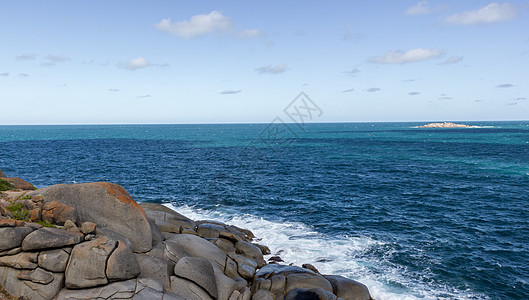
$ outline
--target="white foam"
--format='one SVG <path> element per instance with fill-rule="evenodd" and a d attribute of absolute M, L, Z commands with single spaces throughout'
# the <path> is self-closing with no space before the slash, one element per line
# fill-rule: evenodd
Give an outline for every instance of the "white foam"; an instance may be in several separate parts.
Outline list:
<path fill-rule="evenodd" d="M 203 210 L 185 205 L 177 206 L 170 204 L 164 204 L 168 207 L 194 220 L 214 220 L 251 230 L 257 238 L 257 242 L 267 246 L 271 249 L 272 255 L 278 254 L 285 262 L 300 266 L 305 263 L 309 263 L 313 265 L 323 274 L 341 275 L 361 282 L 367 285 L 373 298 L 377 300 L 453 299 L 489 299 L 485 296 L 475 294 L 470 291 L 461 292 L 450 287 L 426 284 L 421 274 L 411 274 L 403 267 L 396 266 L 382 260 L 373 261 L 362 257 L 362 253 L 379 248 L 384 247 L 385 243 L 366 237 L 344 237 L 331 238 L 322 234 L 303 224 L 290 222 L 274 222 L 253 215 L 222 212 L 220 206 L 214 211 Z"/>

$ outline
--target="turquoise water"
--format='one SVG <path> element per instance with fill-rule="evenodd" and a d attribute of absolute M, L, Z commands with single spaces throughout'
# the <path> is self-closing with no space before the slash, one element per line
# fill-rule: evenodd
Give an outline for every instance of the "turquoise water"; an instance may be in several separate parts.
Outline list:
<path fill-rule="evenodd" d="M 152 201 L 165 203 L 194 218 L 210 218 L 238 224 L 252 229 L 289 263 L 312 263 L 323 272 L 345 275 L 366 283 L 376 299 L 529 299 L 529 194 L 529 122 L 468 122 L 481 128 L 451 129 L 415 128 L 416 123 L 345 123 L 297 125 L 289 124 L 278 129 L 279 135 L 271 135 L 267 124 L 199 125 L 21 126 L 0 126 L 0 168 L 9 175 L 22 177 L 39 187 L 65 182 L 110 181 L 123 185 L 137 201 Z"/>

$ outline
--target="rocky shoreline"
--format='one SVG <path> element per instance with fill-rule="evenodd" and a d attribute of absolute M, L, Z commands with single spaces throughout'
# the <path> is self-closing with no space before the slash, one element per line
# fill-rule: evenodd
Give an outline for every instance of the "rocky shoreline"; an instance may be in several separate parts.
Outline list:
<path fill-rule="evenodd" d="M 273 256 L 267 261 L 263 258 L 271 253 L 267 246 L 254 243 L 255 237 L 251 231 L 227 224 L 205 220 L 192 220 L 162 205 L 153 203 L 137 203 L 124 188 L 116 184 L 104 182 L 56 185 L 39 189 L 22 179 L 14 177 L 8 178 L 0 169 L 0 291 L 5 290 L 16 299 L 177 299 L 261 300 L 320 299 L 370 300 L 371 296 L 365 285 L 341 276 L 320 274 L 312 265 L 295 266 L 283 264 L 280 256 Z"/>

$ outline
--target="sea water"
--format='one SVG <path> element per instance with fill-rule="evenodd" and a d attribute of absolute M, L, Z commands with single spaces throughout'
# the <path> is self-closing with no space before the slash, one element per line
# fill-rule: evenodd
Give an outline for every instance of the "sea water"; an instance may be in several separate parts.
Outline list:
<path fill-rule="evenodd" d="M 271 136 L 269 124 L 57 126 L 0 126 L 0 168 L 9 176 L 21 177 L 39 187 L 55 184 L 94 181 L 110 181 L 123 185 L 136 200 L 162 203 L 193 219 L 212 219 L 251 229 L 263 244 L 267 245 L 287 263 L 311 263 L 323 273 L 342 275 L 366 283 L 375 299 L 529 299 L 529 122 L 468 122 L 480 128 L 442 129 L 415 128 L 419 123 L 344 123 L 295 125 L 285 124 Z"/>

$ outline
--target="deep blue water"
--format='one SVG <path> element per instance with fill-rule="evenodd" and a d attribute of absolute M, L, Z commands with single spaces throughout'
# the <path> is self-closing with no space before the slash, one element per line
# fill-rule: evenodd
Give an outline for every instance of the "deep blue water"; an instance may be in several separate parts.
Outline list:
<path fill-rule="evenodd" d="M 39 187 L 60 183 L 96 181 L 111 181 L 123 185 L 136 200 L 171 203 L 178 209 L 204 216 L 236 221 L 246 220 L 250 227 L 270 226 L 262 233 L 275 249 L 280 249 L 293 260 L 314 256 L 316 266 L 326 271 L 345 275 L 365 282 L 378 299 L 529 299 L 529 122 L 469 122 L 484 127 L 463 129 L 420 129 L 413 123 L 351 123 L 288 125 L 287 135 L 274 140 L 264 133 L 267 124 L 219 125 L 31 126 L 0 126 L 0 168 L 9 176 L 19 176 Z M 325 247 L 304 252 L 288 242 L 293 240 L 300 248 Z M 282 232 L 291 235 L 283 240 L 277 238 Z"/>

